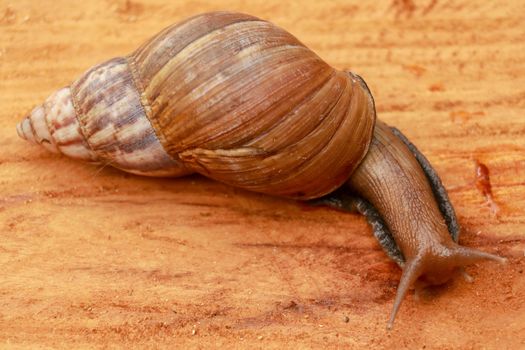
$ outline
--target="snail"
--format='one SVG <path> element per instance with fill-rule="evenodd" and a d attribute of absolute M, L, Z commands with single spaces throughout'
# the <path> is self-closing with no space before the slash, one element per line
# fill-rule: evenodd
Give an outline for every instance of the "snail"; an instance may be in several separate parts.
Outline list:
<path fill-rule="evenodd" d="M 81 160 L 109 164 L 124 171 L 140 175 L 177 177 L 197 173 L 218 181 L 252 191 L 312 202 L 363 214 L 372 225 L 374 234 L 385 251 L 403 270 L 388 325 L 390 329 L 405 295 L 414 283 L 442 284 L 465 265 L 484 259 L 505 262 L 505 258 L 457 244 L 460 227 L 444 186 L 428 161 L 401 132 L 376 119 L 374 100 L 364 80 L 356 74 L 332 68 L 291 34 L 268 22 L 249 15 L 227 12 L 214 12 L 195 16 L 165 29 L 127 56 L 114 58 L 93 67 L 70 85 L 55 92 L 17 125 L 18 135 L 51 151 Z"/>

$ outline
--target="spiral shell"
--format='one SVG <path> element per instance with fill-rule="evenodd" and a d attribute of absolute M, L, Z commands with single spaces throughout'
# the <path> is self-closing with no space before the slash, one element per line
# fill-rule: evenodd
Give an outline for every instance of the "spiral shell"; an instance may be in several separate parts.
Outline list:
<path fill-rule="evenodd" d="M 106 163 L 132 173 L 154 176 L 180 176 L 194 172 L 248 190 L 302 199 L 319 197 L 336 189 L 346 180 L 366 154 L 372 135 L 375 119 L 373 100 L 365 84 L 358 76 L 332 68 L 290 34 L 268 22 L 244 14 L 216 12 L 197 16 L 165 29 L 127 57 L 115 58 L 92 68 L 68 87 L 61 89 L 33 111 L 17 128 L 20 136 L 73 158 Z"/>

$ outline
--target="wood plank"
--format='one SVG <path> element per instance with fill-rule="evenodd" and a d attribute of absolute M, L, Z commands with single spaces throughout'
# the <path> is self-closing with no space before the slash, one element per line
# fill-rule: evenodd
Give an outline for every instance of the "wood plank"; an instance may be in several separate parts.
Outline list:
<path fill-rule="evenodd" d="M 356 0 L 283 2 L 274 0 L 197 2 L 145 0 L 71 2 L 61 1 L 0 0 L 0 267 L 0 346 L 68 348 L 87 347 L 187 347 L 270 348 L 401 348 L 519 348 L 525 346 L 525 233 L 525 21 L 525 2 L 516 0 L 503 2 L 446 0 L 361 2 Z M 471 285 L 459 278 L 416 301 L 412 295 L 406 299 L 391 333 L 384 330 L 401 271 L 380 250 L 363 218 L 326 209 L 310 210 L 300 203 L 242 191 L 196 176 L 179 179 L 151 179 L 128 175 L 110 168 L 77 163 L 25 143 L 16 136 L 15 124 L 34 105 L 96 63 L 129 52 L 164 27 L 194 14 L 219 9 L 237 10 L 265 18 L 290 31 L 333 66 L 351 69 L 365 78 L 375 96 L 379 118 L 401 129 L 432 161 L 449 191 L 464 230 L 461 242 L 509 257 L 507 266 L 485 263 L 467 268 L 476 279 Z M 499 215 L 494 216 L 476 186 L 475 159 L 488 166 Z"/>

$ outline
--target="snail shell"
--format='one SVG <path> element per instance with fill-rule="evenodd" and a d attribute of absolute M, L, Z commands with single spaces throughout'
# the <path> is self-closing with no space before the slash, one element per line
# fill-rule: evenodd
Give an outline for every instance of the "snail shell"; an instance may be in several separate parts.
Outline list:
<path fill-rule="evenodd" d="M 17 132 L 23 138 L 73 158 L 108 164 L 131 173 L 153 176 L 180 176 L 195 172 L 228 184 L 254 191 L 300 199 L 324 197 L 332 207 L 360 211 L 372 224 L 375 235 L 389 256 L 404 268 L 388 325 L 392 326 L 403 297 L 416 280 L 437 285 L 448 280 L 458 268 L 485 259 L 506 262 L 501 257 L 458 244 L 459 227 L 454 211 L 439 177 L 423 155 L 398 131 L 375 119 L 374 101 L 366 85 L 359 76 L 332 68 L 289 33 L 265 21 L 243 14 L 217 12 L 200 15 L 165 29 L 129 56 L 115 58 L 92 68 L 69 86 L 55 92 L 17 126 Z"/>
<path fill-rule="evenodd" d="M 332 68 L 290 34 L 270 23 L 248 15 L 220 12 L 197 16 L 166 29 L 145 43 L 131 55 L 112 59 L 92 68 L 69 86 L 56 92 L 41 106 L 37 107 L 18 129 L 22 137 L 41 144 L 52 151 L 61 152 L 73 158 L 106 163 L 130 173 L 154 176 L 180 176 L 195 172 L 228 184 L 254 191 L 301 199 L 315 198 L 331 192 L 343 184 L 366 154 L 372 135 L 375 119 L 373 100 L 366 86 L 358 76 Z"/>

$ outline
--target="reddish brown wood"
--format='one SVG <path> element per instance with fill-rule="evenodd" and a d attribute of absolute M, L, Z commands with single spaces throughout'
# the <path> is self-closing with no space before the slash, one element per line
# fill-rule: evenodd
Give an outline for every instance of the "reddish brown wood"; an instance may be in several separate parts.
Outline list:
<path fill-rule="evenodd" d="M 525 302 L 524 256 L 525 233 L 525 66 L 523 2 L 453 1 L 304 1 L 300 2 L 264 1 L 165 2 L 160 0 L 144 1 L 12 1 L 0 0 L 0 337 L 1 348 L 15 345 L 71 348 L 117 346 L 154 347 L 301 348 L 371 348 L 519 348 L 524 346 Z M 351 69 L 365 78 L 375 97 L 379 118 L 403 131 L 433 163 L 449 191 L 463 228 L 461 243 L 509 257 L 507 266 L 485 263 L 466 269 L 476 279 L 471 285 L 460 278 L 416 301 L 411 295 L 405 300 L 392 332 L 384 330 L 400 272 L 380 249 L 362 217 L 324 209 L 306 210 L 296 202 L 245 192 L 198 177 L 175 180 L 157 180 L 127 175 L 107 167 L 96 167 L 67 160 L 19 140 L 14 125 L 34 105 L 96 63 L 131 51 L 165 26 L 197 13 L 220 9 L 239 10 L 270 20 L 287 29 L 334 67 Z M 501 210 L 495 218 L 476 185 L 473 159 L 489 165 L 493 196 Z"/>

